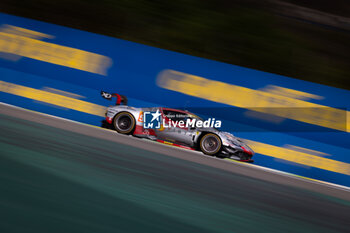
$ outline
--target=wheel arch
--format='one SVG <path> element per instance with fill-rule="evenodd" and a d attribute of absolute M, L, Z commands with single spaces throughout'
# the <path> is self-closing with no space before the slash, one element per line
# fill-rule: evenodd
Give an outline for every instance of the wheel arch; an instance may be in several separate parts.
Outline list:
<path fill-rule="evenodd" d="M 118 112 L 113 116 L 112 121 L 113 128 L 117 128 L 115 126 L 115 119 L 119 114 L 126 113 L 130 115 L 133 119 L 134 120 L 134 124 L 133 128 L 130 132 L 129 134 L 132 134 L 136 127 L 137 122 L 135 117 L 133 113 L 129 111 L 127 111 L 123 110 Z"/>

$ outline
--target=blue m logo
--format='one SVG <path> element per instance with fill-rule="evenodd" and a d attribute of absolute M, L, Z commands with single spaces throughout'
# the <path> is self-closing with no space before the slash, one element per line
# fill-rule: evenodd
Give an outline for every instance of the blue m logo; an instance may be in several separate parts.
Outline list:
<path fill-rule="evenodd" d="M 160 115 L 159 110 L 155 111 L 157 112 L 144 112 L 144 116 L 143 117 L 144 121 L 143 126 L 146 130 L 148 128 L 153 129 L 157 129 L 161 128 L 161 113 Z"/>

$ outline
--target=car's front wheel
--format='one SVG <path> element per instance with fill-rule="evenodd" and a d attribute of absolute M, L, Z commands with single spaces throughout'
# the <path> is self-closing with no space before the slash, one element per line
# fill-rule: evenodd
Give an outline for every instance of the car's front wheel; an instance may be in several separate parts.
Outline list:
<path fill-rule="evenodd" d="M 214 156 L 220 153 L 222 149 L 222 144 L 221 140 L 218 135 L 211 133 L 207 133 L 209 134 L 205 134 L 201 139 L 199 144 L 200 148 L 201 151 L 205 154 Z"/>
<path fill-rule="evenodd" d="M 131 134 L 133 131 L 135 127 L 135 119 L 131 113 L 127 112 L 121 112 L 116 115 L 114 119 L 114 126 L 117 132 L 123 134 Z"/>

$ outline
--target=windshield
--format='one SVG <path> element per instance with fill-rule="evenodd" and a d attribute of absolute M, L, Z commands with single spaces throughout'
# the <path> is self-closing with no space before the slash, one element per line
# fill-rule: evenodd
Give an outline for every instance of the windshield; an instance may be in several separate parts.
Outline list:
<path fill-rule="evenodd" d="M 194 114 L 190 113 L 188 115 L 189 120 L 190 119 L 194 119 L 202 121 L 204 121 L 202 118 Z"/>

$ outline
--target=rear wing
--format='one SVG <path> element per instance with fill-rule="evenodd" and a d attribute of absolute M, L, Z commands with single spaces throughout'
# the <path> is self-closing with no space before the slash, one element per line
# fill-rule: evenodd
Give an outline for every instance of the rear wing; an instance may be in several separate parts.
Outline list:
<path fill-rule="evenodd" d="M 116 100 L 116 105 L 122 105 L 120 104 L 127 105 L 128 100 L 126 96 L 117 94 L 118 93 L 110 93 L 102 91 L 101 92 L 101 96 L 106 99 L 110 100 L 114 97 L 118 98 Z"/>

